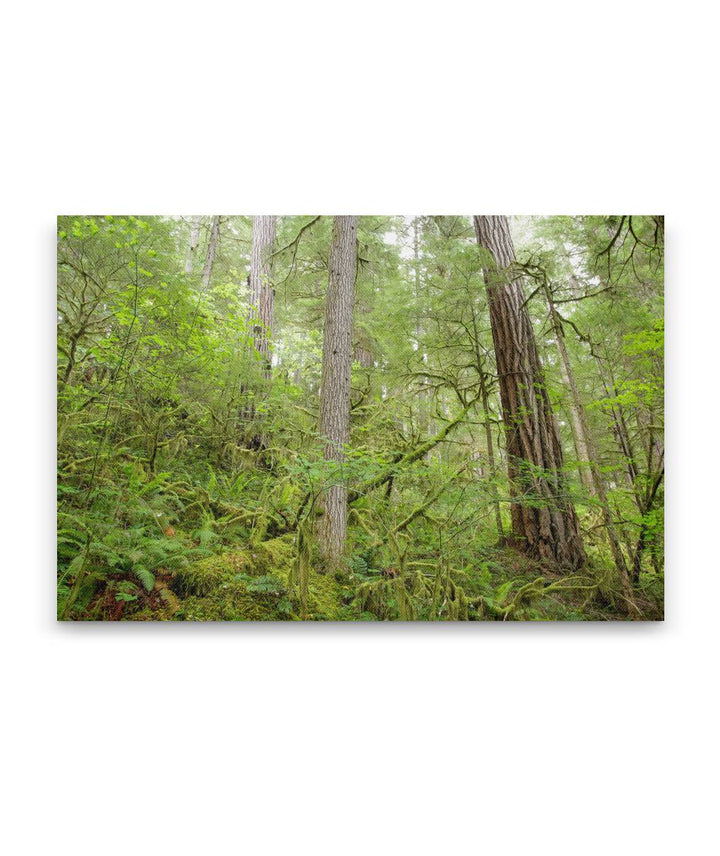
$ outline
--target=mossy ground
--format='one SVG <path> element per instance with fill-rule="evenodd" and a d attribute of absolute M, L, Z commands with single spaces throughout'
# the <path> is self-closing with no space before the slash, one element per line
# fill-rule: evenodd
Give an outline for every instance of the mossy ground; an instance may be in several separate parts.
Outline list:
<path fill-rule="evenodd" d="M 310 567 L 306 595 L 302 597 L 296 581 L 295 543 L 291 534 L 202 559 L 166 576 L 159 575 L 154 591 L 112 616 L 123 620 L 247 621 L 313 620 L 322 621 L 384 620 L 604 620 L 635 618 L 662 619 L 662 578 L 644 574 L 637 595 L 638 612 L 628 613 L 606 567 L 591 564 L 580 574 L 567 577 L 527 559 L 508 548 L 486 548 L 476 561 L 461 569 L 448 570 L 423 561 L 400 577 L 369 568 L 360 573 L 351 563 L 341 574 L 319 574 Z"/>

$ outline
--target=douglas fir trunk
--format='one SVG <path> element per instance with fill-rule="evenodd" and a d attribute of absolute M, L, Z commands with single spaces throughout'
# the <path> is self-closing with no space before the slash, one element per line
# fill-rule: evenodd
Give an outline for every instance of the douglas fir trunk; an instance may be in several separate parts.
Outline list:
<path fill-rule="evenodd" d="M 271 368 L 270 343 L 274 314 L 274 291 L 271 281 L 271 257 L 272 247 L 275 240 L 276 216 L 262 216 L 253 217 L 253 230 L 250 284 L 251 321 L 253 333 L 253 342 L 255 349 L 261 356 L 263 365 L 263 374 L 269 378 Z"/>
<path fill-rule="evenodd" d="M 339 216 L 334 218 L 329 278 L 326 302 L 323 345 L 319 424 L 319 433 L 325 439 L 324 460 L 340 463 L 345 459 L 345 447 L 349 440 L 353 311 L 357 253 L 357 216 Z M 338 471 L 330 477 L 330 485 L 321 497 L 320 506 L 323 513 L 318 523 L 318 543 L 325 570 L 333 570 L 338 566 L 344 548 L 347 526 L 347 487 Z"/>
<path fill-rule="evenodd" d="M 559 433 L 545 385 L 532 326 L 526 306 L 522 277 L 514 270 L 515 254 L 507 218 L 502 216 L 474 216 L 474 225 L 478 244 L 489 253 L 483 263 L 506 435 L 509 477 L 512 497 L 511 510 L 513 534 L 529 555 L 552 561 L 567 569 L 576 569 L 583 564 L 585 557 L 575 512 L 567 493 Z"/>

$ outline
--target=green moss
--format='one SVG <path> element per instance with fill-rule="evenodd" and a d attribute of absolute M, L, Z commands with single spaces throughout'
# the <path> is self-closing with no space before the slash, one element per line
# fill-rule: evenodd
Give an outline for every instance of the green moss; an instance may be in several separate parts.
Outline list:
<path fill-rule="evenodd" d="M 613 605 L 607 599 L 612 590 L 601 569 L 588 562 L 587 575 L 567 579 L 509 549 L 488 549 L 474 562 L 448 572 L 433 574 L 430 562 L 414 562 L 417 567 L 398 578 L 370 577 L 353 583 L 341 574 L 319 574 L 308 555 L 303 578 L 307 585 L 306 597 L 301 592 L 294 536 L 286 535 L 202 560 L 177 571 L 172 587 L 182 600 L 165 598 L 160 609 L 146 615 L 144 609 L 131 617 L 136 620 L 153 619 L 255 621 L 299 619 L 323 621 L 366 620 L 568 620 L 602 617 Z M 600 595 L 604 603 L 594 603 Z"/>
<path fill-rule="evenodd" d="M 251 565 L 251 560 L 244 551 L 236 551 L 207 558 L 189 565 L 176 571 L 173 583 L 174 590 L 182 597 L 194 595 L 202 597 L 208 595 L 219 587 L 225 581 L 229 581 L 238 573 L 247 572 Z"/>
<path fill-rule="evenodd" d="M 296 545 L 292 535 L 286 535 L 255 545 L 208 558 L 178 570 L 172 587 L 183 601 L 165 603 L 162 615 L 154 614 L 154 618 L 174 617 L 180 620 L 258 621 L 299 619 L 325 621 L 354 620 L 497 620 L 569 620 L 598 617 L 593 601 L 604 580 L 582 577 L 567 580 L 509 549 L 494 549 L 462 568 L 440 573 L 425 570 L 430 563 L 424 561 L 401 577 L 381 577 L 352 582 L 341 574 L 319 574 L 307 560 L 307 596 L 303 601 L 297 576 Z"/>
<path fill-rule="evenodd" d="M 283 536 L 251 547 L 210 557 L 178 570 L 172 586 L 183 601 L 175 616 L 179 620 L 210 620 L 243 621 L 284 620 L 293 617 L 294 605 L 287 597 L 285 590 L 294 558 L 292 536 Z M 278 586 L 268 586 L 267 592 L 254 586 L 255 581 L 271 580 L 277 578 Z"/>
<path fill-rule="evenodd" d="M 280 599 L 273 595 L 262 595 L 248 592 L 243 583 L 239 582 L 224 582 L 209 595 L 204 597 L 190 596 L 184 600 L 181 608 L 176 615 L 177 620 L 196 621 L 254 621 L 285 620 L 289 616 L 279 610 Z"/>
<path fill-rule="evenodd" d="M 308 607 L 309 617 L 316 620 L 341 620 L 346 617 L 343 613 L 343 602 L 351 597 L 352 593 L 343 583 L 330 574 L 311 573 L 308 586 Z"/>
<path fill-rule="evenodd" d="M 287 582 L 288 576 L 295 558 L 295 549 L 292 535 L 285 535 L 265 541 L 251 548 L 248 555 L 251 568 L 245 572 L 260 575 L 271 573 Z"/>
<path fill-rule="evenodd" d="M 169 621 L 174 620 L 174 615 L 172 611 L 165 609 L 162 610 L 152 609 L 149 605 L 131 613 L 123 613 L 122 621 Z"/>

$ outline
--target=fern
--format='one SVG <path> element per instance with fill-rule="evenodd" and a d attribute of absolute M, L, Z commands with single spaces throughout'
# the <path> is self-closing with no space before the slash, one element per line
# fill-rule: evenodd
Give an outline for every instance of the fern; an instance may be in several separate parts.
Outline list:
<path fill-rule="evenodd" d="M 137 565 L 133 567 L 133 572 L 137 577 L 145 588 L 148 593 L 152 591 L 155 583 L 155 577 L 153 573 L 141 565 Z"/>
<path fill-rule="evenodd" d="M 281 595 L 286 592 L 286 588 L 278 578 L 270 574 L 257 577 L 251 577 L 245 574 L 237 574 L 235 577 L 236 580 L 244 583 L 247 590 L 252 593 Z"/>

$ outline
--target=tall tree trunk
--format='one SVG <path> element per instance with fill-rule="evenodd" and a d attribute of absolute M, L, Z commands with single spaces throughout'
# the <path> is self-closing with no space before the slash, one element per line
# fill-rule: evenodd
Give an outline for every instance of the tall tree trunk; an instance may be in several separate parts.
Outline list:
<path fill-rule="evenodd" d="M 487 379 L 485 373 L 481 372 L 480 377 L 481 393 L 484 418 L 484 426 L 491 483 L 491 492 L 492 502 L 494 509 L 496 526 L 499 540 L 504 537 L 501 511 L 497 485 L 495 480 L 497 476 L 497 472 L 491 426 L 489 404 L 489 396 L 487 386 Z"/>
<path fill-rule="evenodd" d="M 366 326 L 362 320 L 363 316 L 369 316 L 373 308 L 368 303 L 363 301 L 358 298 L 355 303 L 354 312 L 353 353 L 353 360 L 359 364 L 362 368 L 369 369 L 374 367 L 374 342 Z"/>
<path fill-rule="evenodd" d="M 495 515 L 496 526 L 499 540 L 504 537 L 501 511 L 497 485 L 496 481 L 497 473 L 491 424 L 491 415 L 489 403 L 488 375 L 485 371 L 483 358 L 481 352 L 475 307 L 474 304 L 471 308 L 472 313 L 473 339 L 473 346 L 480 386 L 484 420 L 484 427 L 491 483 L 491 494 Z"/>
<path fill-rule="evenodd" d="M 341 464 L 345 458 L 345 447 L 349 440 L 353 311 L 357 257 L 357 216 L 338 216 L 334 218 L 328 287 L 326 299 L 320 399 L 319 434 L 325 438 L 324 459 Z M 340 475 L 336 474 L 320 499 L 322 514 L 318 524 L 318 541 L 323 571 L 334 571 L 339 565 L 345 545 L 348 507 L 347 487 Z"/>
<path fill-rule="evenodd" d="M 530 556 L 552 561 L 565 569 L 577 569 L 586 561 L 576 515 L 567 493 L 566 480 L 562 471 L 563 458 L 558 429 L 545 385 L 531 321 L 526 306 L 522 277 L 513 270 L 515 255 L 507 218 L 503 216 L 474 216 L 473 221 L 479 246 L 490 252 L 483 264 L 506 435 L 509 476 L 512 496 L 511 511 L 513 534 Z"/>
<path fill-rule="evenodd" d="M 202 286 L 204 290 L 209 286 L 219 237 L 220 219 L 220 215 L 215 215 L 212 220 L 209 240 L 204 267 L 202 274 Z"/>
<path fill-rule="evenodd" d="M 597 454 L 577 385 L 565 342 L 562 320 L 555 306 L 548 282 L 544 279 L 542 284 L 548 307 L 555 339 L 560 358 L 561 372 L 564 381 L 570 390 L 572 422 L 576 446 L 583 467 L 582 474 L 590 483 L 590 492 L 596 496 L 601 508 L 603 519 L 608 540 L 625 598 L 632 603 L 632 592 L 630 578 L 618 535 L 614 525 L 604 480 L 598 465 Z"/>
<path fill-rule="evenodd" d="M 192 272 L 195 255 L 199 244 L 199 240 L 201 221 L 201 217 L 195 217 L 193 220 L 187 254 L 185 264 L 185 271 L 186 275 L 190 275 Z"/>
<path fill-rule="evenodd" d="M 623 456 L 628 484 L 633 493 L 638 510 L 642 513 L 643 507 L 638 485 L 638 470 L 626 420 L 622 406 L 614 403 L 609 407 L 613 421 L 613 431 Z M 611 374 L 608 380 L 608 377 L 601 358 L 595 353 L 595 363 L 607 398 L 617 398 L 618 392 Z"/>
<path fill-rule="evenodd" d="M 269 378 L 271 370 L 270 341 L 274 318 L 274 291 L 271 278 L 272 272 L 271 254 L 276 232 L 276 216 L 261 215 L 253 217 L 253 230 L 251 268 L 249 281 L 250 289 L 250 306 L 254 348 L 262 357 L 264 375 Z"/>
<path fill-rule="evenodd" d="M 571 395 L 569 407 L 572 432 L 578 460 L 581 465 L 580 470 L 580 476 L 582 483 L 590 496 L 594 496 L 597 492 L 594 478 L 591 472 L 591 453 L 588 443 L 588 434 L 586 428 L 584 411 L 578 395 L 573 373 L 570 366 L 562 332 L 558 333 L 556 329 L 555 340 L 560 356 L 560 372 L 564 385 L 571 390 Z"/>
<path fill-rule="evenodd" d="M 413 254 L 412 271 L 414 290 L 415 312 L 414 335 L 419 358 L 424 364 L 426 356 L 423 350 L 424 340 L 424 319 L 426 296 L 420 270 L 421 257 L 420 246 L 421 242 L 422 224 L 420 217 L 414 217 L 412 221 L 412 250 Z M 421 375 L 417 398 L 418 414 L 418 427 L 421 432 L 428 433 L 432 430 L 431 397 L 429 389 L 429 382 L 427 376 Z"/>

